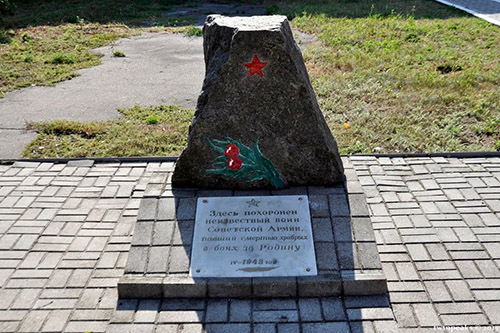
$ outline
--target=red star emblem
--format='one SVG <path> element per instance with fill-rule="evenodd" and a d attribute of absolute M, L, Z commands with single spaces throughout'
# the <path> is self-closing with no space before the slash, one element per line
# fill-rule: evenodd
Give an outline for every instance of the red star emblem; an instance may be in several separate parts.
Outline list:
<path fill-rule="evenodd" d="M 262 69 L 263 67 L 267 65 L 267 62 L 260 62 L 260 61 L 257 55 L 255 54 L 251 63 L 245 63 L 244 65 L 249 68 L 250 68 L 250 72 L 249 72 L 247 77 L 251 77 L 253 74 L 257 74 L 262 77 L 263 76 Z"/>

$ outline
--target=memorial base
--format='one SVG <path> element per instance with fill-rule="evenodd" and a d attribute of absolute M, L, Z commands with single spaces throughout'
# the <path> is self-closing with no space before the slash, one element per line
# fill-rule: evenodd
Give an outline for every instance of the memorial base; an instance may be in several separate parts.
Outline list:
<path fill-rule="evenodd" d="M 334 187 L 308 187 L 292 188 L 276 191 L 248 191 L 185 189 L 172 189 L 168 182 L 161 196 L 142 198 L 124 276 L 118 281 L 119 298 L 264 298 L 287 297 L 322 297 L 344 295 L 363 295 L 382 294 L 387 292 L 386 278 L 382 270 L 365 195 L 354 173 L 346 170 L 347 180 L 344 186 Z M 240 196 L 268 196 L 271 195 L 308 195 L 312 225 L 317 272 L 316 276 L 258 277 L 218 278 L 193 278 L 189 273 L 191 251 L 197 201 L 197 197 Z"/>

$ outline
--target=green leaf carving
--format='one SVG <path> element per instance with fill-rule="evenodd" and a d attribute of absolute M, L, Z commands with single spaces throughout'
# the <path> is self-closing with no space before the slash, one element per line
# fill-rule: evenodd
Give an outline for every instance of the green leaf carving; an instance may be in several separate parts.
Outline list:
<path fill-rule="evenodd" d="M 259 138 L 253 143 L 253 149 L 245 145 L 240 141 L 235 140 L 227 136 L 224 140 L 211 139 L 207 138 L 207 142 L 219 155 L 212 161 L 212 169 L 205 169 L 208 174 L 222 175 L 227 179 L 245 179 L 250 183 L 259 180 L 266 179 L 274 188 L 279 189 L 284 188 L 284 183 L 281 175 L 269 159 L 263 156 L 258 145 Z M 234 145 L 231 153 L 225 154 L 226 150 L 230 145 Z M 235 148 L 237 146 L 237 156 L 234 155 Z M 229 159 L 233 159 L 232 164 L 228 163 Z"/>

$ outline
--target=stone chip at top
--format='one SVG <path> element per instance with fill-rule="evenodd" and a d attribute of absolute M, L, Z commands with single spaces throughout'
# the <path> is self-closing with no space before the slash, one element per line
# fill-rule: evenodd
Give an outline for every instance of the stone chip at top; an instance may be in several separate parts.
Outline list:
<path fill-rule="evenodd" d="M 189 131 L 188 145 L 177 161 L 172 182 L 176 186 L 187 186 L 237 189 L 310 185 L 333 185 L 344 181 L 343 169 L 336 142 L 331 133 L 320 110 L 299 49 L 295 42 L 286 16 L 225 17 L 218 15 L 209 15 L 203 29 L 206 72 L 202 92 L 198 100 L 196 112 Z"/>

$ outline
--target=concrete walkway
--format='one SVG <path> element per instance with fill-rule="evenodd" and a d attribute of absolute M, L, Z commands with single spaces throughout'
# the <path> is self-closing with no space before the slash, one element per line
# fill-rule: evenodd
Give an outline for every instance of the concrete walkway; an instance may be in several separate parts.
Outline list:
<path fill-rule="evenodd" d="M 435 0 L 441 3 L 454 7 L 467 12 L 475 16 L 485 20 L 493 24 L 500 26 L 500 0 Z"/>
<path fill-rule="evenodd" d="M 52 331 L 133 332 L 238 332 L 398 332 L 459 331 L 478 332 L 493 331 L 500 327 L 500 157 L 478 158 L 445 158 L 441 157 L 409 158 L 363 156 L 343 159 L 347 177 L 360 183 L 367 197 L 384 271 L 389 281 L 390 301 L 384 296 L 366 297 L 279 299 L 259 300 L 239 299 L 149 300 L 118 300 L 116 285 L 123 273 L 140 200 L 145 194 L 154 193 L 173 170 L 173 162 L 94 163 L 90 161 L 73 161 L 59 164 L 31 162 L 18 162 L 0 167 L 0 332 Z"/>
<path fill-rule="evenodd" d="M 119 115 L 118 108 L 127 108 L 139 104 L 145 106 L 163 104 L 194 108 L 204 79 L 204 63 L 201 37 L 187 37 L 181 34 L 148 33 L 137 37 L 118 40 L 114 45 L 99 48 L 94 51 L 104 54 L 101 65 L 77 71 L 82 75 L 70 80 L 58 83 L 53 87 L 37 86 L 14 91 L 7 94 L 0 102 L 0 158 L 20 158 L 25 145 L 37 136 L 34 132 L 25 132 L 27 122 L 54 120 L 60 119 L 80 121 L 94 121 L 116 119 Z M 125 53 L 126 57 L 121 58 L 113 56 L 113 49 L 119 50 Z"/>

